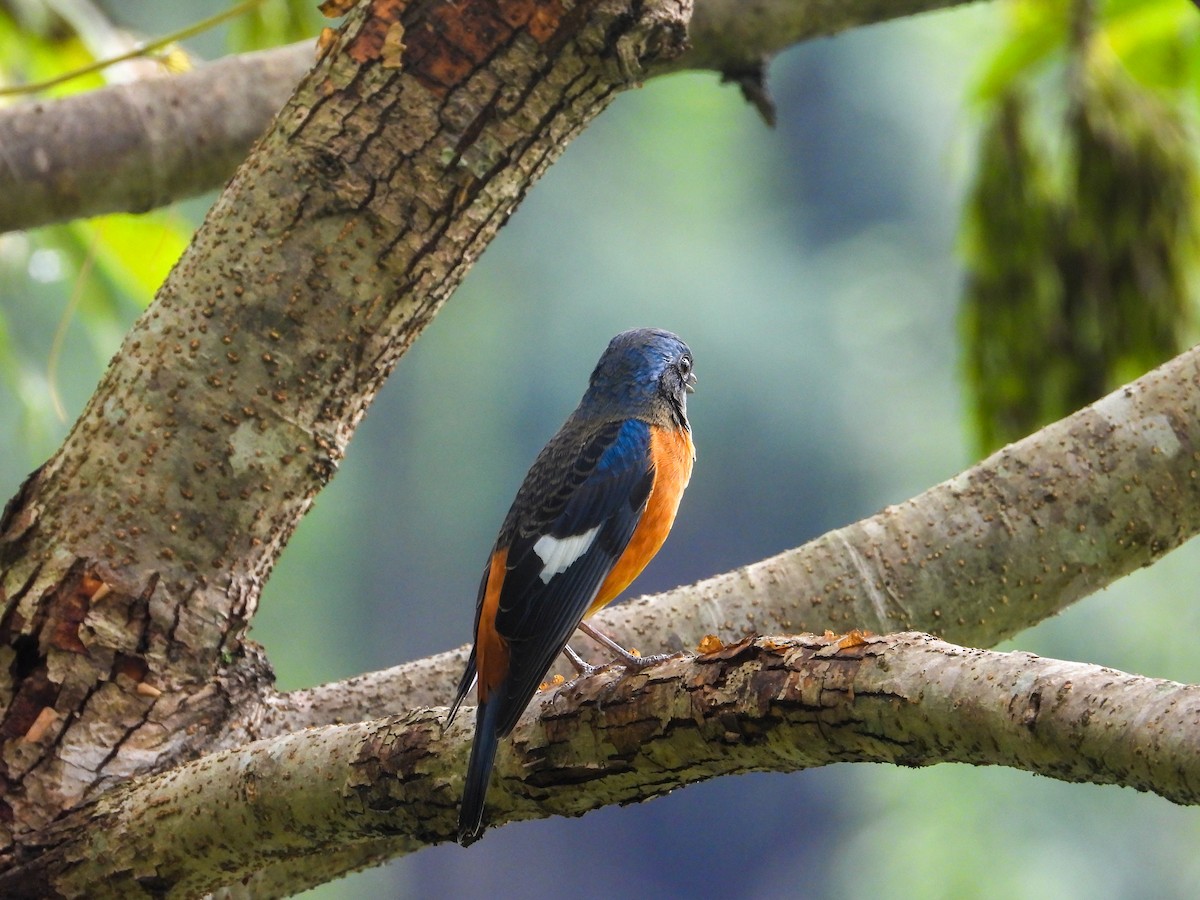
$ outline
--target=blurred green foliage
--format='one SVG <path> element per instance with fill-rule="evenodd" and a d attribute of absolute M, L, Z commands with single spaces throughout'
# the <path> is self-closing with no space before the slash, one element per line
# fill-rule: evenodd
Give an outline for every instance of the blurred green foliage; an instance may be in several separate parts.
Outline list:
<path fill-rule="evenodd" d="M 146 306 L 188 242 L 195 225 L 170 208 L 139 215 L 111 215 L 23 232 L 0 234 L 0 376 L 11 397 L 0 423 L 14 444 L 23 445 L 19 457 L 31 468 L 52 450 L 63 427 L 62 392 L 77 395 L 94 385 L 94 369 L 114 352 L 133 314 Z M 49 79 L 93 62 L 97 56 L 87 47 L 102 44 L 106 35 L 80 34 L 49 5 L 29 1 L 0 7 L 0 85 L 13 86 Z M 53 87 L 40 96 L 55 97 L 102 87 L 105 73 L 94 72 Z M 31 102 L 26 98 L 4 98 L 0 103 Z M 61 303 L 56 313 L 50 314 L 51 297 Z"/>
<path fill-rule="evenodd" d="M 1081 75 L 1069 125 L 1075 152 L 1073 204 L 1065 263 L 1066 296 L 1079 307 L 1070 317 L 1082 348 L 1077 356 L 1108 375 L 1108 388 L 1126 382 L 1179 352 L 1190 330 L 1192 306 L 1189 279 L 1195 268 L 1197 243 L 1197 181 L 1194 139 L 1185 126 L 1180 109 L 1132 81 L 1108 54 L 1089 51 L 1080 64 Z"/>
<path fill-rule="evenodd" d="M 317 0 L 264 0 L 257 7 L 237 19 L 230 30 L 230 50 L 237 52 L 284 44 L 315 36 L 322 26 L 330 24 L 317 9 Z"/>
<path fill-rule="evenodd" d="M 966 367 L 979 445 L 986 452 L 1078 409 L 1178 353 L 1193 335 L 1192 283 L 1197 261 L 1197 162 L 1189 116 L 1195 112 L 1197 93 L 1183 88 L 1196 66 L 1182 58 L 1180 44 L 1194 44 L 1197 31 L 1195 10 L 1186 24 L 1179 17 L 1179 3 L 1125 1 L 1092 20 L 1087 4 L 1014 4 L 1013 34 L 986 73 L 980 93 L 986 117 L 975 184 L 965 213 L 968 281 L 962 315 Z M 1066 95 L 1065 110 L 1043 110 L 1029 100 L 1031 83 L 1042 76 L 1060 88 L 1042 102 L 1052 106 Z M 1121 46 L 1132 61 L 1128 70 L 1113 47 Z M 1134 80 L 1135 68 L 1147 81 Z"/>
<path fill-rule="evenodd" d="M 83 40 L 44 4 L 24 4 L 16 7 L 17 16 L 0 4 L 0 85 L 10 86 L 42 81 L 93 62 L 95 58 L 88 50 Z M 46 92 L 50 96 L 60 96 L 101 87 L 105 82 L 102 73 L 89 73 L 67 84 L 59 85 Z"/>
<path fill-rule="evenodd" d="M 1138 83 L 1152 88 L 1185 90 L 1200 99 L 1200 54 L 1194 52 L 1200 39 L 1200 20 L 1193 5 L 1175 0 L 1109 0 L 1094 5 L 1096 38 L 1107 45 Z M 1072 16 L 1077 13 L 1084 0 L 1009 0 L 1001 5 L 1004 18 L 1001 43 L 987 58 L 974 90 L 975 98 L 985 104 L 999 102 L 1016 84 L 1064 65 L 1069 57 Z"/>
<path fill-rule="evenodd" d="M 1073 367 L 1070 359 L 1046 350 L 1048 345 L 1061 338 L 1066 327 L 1062 305 L 1062 284 L 1052 243 L 1063 226 L 1063 212 L 1042 156 L 1029 146 L 1027 100 L 1019 88 L 1001 97 L 981 137 L 978 170 L 967 213 L 966 254 L 971 266 L 962 316 L 969 380 L 975 396 L 976 427 L 985 450 L 1028 432 L 1033 423 L 1053 418 L 1053 412 L 1069 405 L 1070 397 L 1050 392 L 1068 381 Z"/>

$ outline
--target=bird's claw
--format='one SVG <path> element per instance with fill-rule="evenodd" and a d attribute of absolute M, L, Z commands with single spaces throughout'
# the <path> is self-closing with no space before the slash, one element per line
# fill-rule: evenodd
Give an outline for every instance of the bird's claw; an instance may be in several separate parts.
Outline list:
<path fill-rule="evenodd" d="M 640 671 L 645 668 L 670 659 L 673 654 L 658 654 L 647 656 L 639 656 L 635 654 L 628 653 L 621 661 L 625 668 L 631 671 L 636 672 Z"/>

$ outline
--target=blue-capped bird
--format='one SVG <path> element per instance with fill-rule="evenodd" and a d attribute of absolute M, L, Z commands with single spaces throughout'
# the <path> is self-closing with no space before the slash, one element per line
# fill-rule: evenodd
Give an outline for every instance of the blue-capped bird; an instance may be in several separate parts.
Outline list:
<path fill-rule="evenodd" d="M 466 775 L 457 836 L 463 847 L 475 842 L 483 832 L 484 803 L 499 739 L 510 733 L 558 655 L 565 650 L 577 670 L 587 668 L 566 643 L 578 627 L 608 646 L 629 666 L 643 666 L 658 658 L 637 658 L 582 621 L 616 598 L 634 580 L 666 540 L 691 473 L 695 455 L 685 400 L 696 384 L 691 349 L 673 333 L 655 329 L 634 329 L 613 337 L 595 368 L 581 402 L 531 466 L 502 525 L 482 578 L 476 606 L 474 644 L 449 714 L 451 720 L 473 684 L 477 685 L 476 729 Z"/>

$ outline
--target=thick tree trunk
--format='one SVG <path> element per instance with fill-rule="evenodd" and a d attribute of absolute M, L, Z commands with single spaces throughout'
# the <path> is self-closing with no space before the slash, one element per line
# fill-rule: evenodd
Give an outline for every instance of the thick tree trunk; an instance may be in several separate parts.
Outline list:
<path fill-rule="evenodd" d="M 398 358 L 424 328 L 525 192 L 579 130 L 648 64 L 681 51 L 690 4 L 603 2 L 406 3 L 375 0 L 357 8 L 213 209 L 148 312 L 137 322 L 60 451 L 25 486 L 3 521 L 0 584 L 6 604 L 0 635 L 7 662 L 0 675 L 5 860 L 55 815 L 105 785 L 198 755 L 218 736 L 243 726 L 247 700 L 269 683 L 269 669 L 243 637 L 270 568 L 315 494 L 332 476 L 358 420 Z"/>

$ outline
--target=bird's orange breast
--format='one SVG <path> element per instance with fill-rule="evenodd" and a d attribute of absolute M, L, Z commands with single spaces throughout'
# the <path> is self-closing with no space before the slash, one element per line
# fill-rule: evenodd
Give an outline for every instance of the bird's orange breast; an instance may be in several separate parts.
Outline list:
<path fill-rule="evenodd" d="M 675 519 L 681 498 L 690 479 L 695 454 L 690 432 L 680 429 L 668 429 L 652 425 L 650 448 L 655 469 L 655 476 L 644 512 L 625 550 L 601 586 L 585 617 L 593 614 L 617 597 L 636 578 L 665 542 Z"/>

